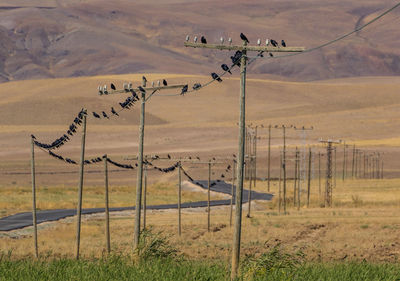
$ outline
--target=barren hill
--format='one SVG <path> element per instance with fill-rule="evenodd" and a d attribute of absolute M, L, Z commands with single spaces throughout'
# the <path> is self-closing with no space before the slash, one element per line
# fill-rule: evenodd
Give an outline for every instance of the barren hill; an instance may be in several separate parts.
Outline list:
<path fill-rule="evenodd" d="M 21 0 L 17 1 L 0 1 L 0 81 L 61 77 L 87 76 L 107 74 L 138 73 L 178 73 L 207 74 L 229 58 L 229 54 L 216 51 L 186 49 L 182 46 L 186 35 L 197 36 L 205 35 L 209 42 L 217 42 L 221 36 L 233 38 L 234 42 L 239 42 L 238 34 L 243 31 L 253 43 L 259 38 L 285 39 L 288 45 L 312 47 L 332 39 L 359 26 L 394 4 L 393 0 L 339 1 L 324 2 L 313 0 L 288 1 L 234 0 L 230 1 L 186 0 L 111 1 L 99 0 L 72 1 L 60 0 L 34 1 Z M 398 29 L 400 10 L 395 11 L 363 31 L 337 44 L 312 53 L 284 59 L 260 60 L 249 68 L 251 72 L 266 77 L 277 76 L 301 80 L 315 80 L 342 77 L 396 75 L 400 74 L 400 42 Z"/>

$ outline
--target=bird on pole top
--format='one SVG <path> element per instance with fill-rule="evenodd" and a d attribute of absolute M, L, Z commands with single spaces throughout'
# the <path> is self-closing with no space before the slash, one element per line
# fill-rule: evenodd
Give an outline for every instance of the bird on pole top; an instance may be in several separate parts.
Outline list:
<path fill-rule="evenodd" d="M 240 37 L 241 39 L 246 42 L 249 43 L 249 41 L 246 36 L 242 33 L 241 32 Z"/>

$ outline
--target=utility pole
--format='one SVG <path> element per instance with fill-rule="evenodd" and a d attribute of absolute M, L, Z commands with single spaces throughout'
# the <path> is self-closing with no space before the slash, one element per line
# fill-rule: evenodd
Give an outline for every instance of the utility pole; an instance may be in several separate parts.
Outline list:
<path fill-rule="evenodd" d="M 109 195 L 108 176 L 108 166 L 107 155 L 103 155 L 104 170 L 105 190 L 105 217 L 106 225 L 105 223 L 106 245 L 107 252 L 109 255 L 111 250 L 110 241 L 110 233 L 109 214 Z"/>
<path fill-rule="evenodd" d="M 77 260 L 79 259 L 80 247 L 81 222 L 82 201 L 83 185 L 84 165 L 85 149 L 86 127 L 86 120 L 87 118 L 86 113 L 83 117 L 82 131 L 81 150 L 80 161 L 79 166 L 80 164 L 79 175 L 78 200 L 77 211 L 77 222 L 76 243 L 76 256 L 75 256 Z"/>
<path fill-rule="evenodd" d="M 302 145 L 299 160 L 300 162 L 298 167 L 300 172 L 299 171 L 298 186 L 298 192 L 301 193 L 301 188 L 306 179 L 306 145 L 307 135 L 308 131 L 312 131 L 314 128 L 313 126 L 309 127 L 302 126 L 301 128 L 294 127 L 294 130 L 298 131 L 300 134 L 302 141 Z"/>
<path fill-rule="evenodd" d="M 310 201 L 310 195 L 311 179 L 311 167 L 312 155 L 312 151 L 310 146 L 309 150 L 308 165 L 308 177 L 307 194 L 307 207 L 309 207 Z"/>
<path fill-rule="evenodd" d="M 34 143 L 34 138 L 32 135 L 31 140 L 31 169 L 32 189 L 32 215 L 34 235 L 34 241 L 35 257 L 38 258 L 38 248 L 37 229 L 37 224 L 36 203 L 36 191 L 35 170 L 35 165 L 34 148 L 35 144 Z"/>
<path fill-rule="evenodd" d="M 352 179 L 354 179 L 355 175 L 354 171 L 355 165 L 355 153 L 356 147 L 355 149 L 355 144 L 353 145 L 352 156 Z"/>
<path fill-rule="evenodd" d="M 343 145 L 343 167 L 342 180 L 345 181 L 346 173 L 346 157 L 347 159 L 346 150 L 346 144 L 344 140 Z"/>
<path fill-rule="evenodd" d="M 333 148 L 332 145 L 341 143 L 341 141 L 335 141 L 330 139 L 326 140 L 319 139 L 321 143 L 326 143 L 327 145 L 327 163 L 326 180 L 325 195 L 325 199 L 324 206 L 327 207 L 332 207 L 332 156 L 332 152 Z"/>
<path fill-rule="evenodd" d="M 268 179 L 268 192 L 270 192 L 270 171 L 271 155 L 271 125 L 269 125 L 268 128 L 268 175 L 267 173 Z"/>
<path fill-rule="evenodd" d="M 184 42 L 184 46 L 188 47 L 213 49 L 222 50 L 241 51 L 240 64 L 240 97 L 239 108 L 240 112 L 239 119 L 239 137 L 238 160 L 237 183 L 236 197 L 235 220 L 235 226 L 233 242 L 232 259 L 231 278 L 232 280 L 236 279 L 238 270 L 240 251 L 241 232 L 242 210 L 242 201 L 243 179 L 244 155 L 244 143 L 245 139 L 244 137 L 245 129 L 245 94 L 246 82 L 247 56 L 247 51 L 264 52 L 303 52 L 305 49 L 301 47 L 291 47 L 282 48 L 266 46 L 247 46 L 248 40 L 243 40 L 243 45 L 237 45 L 209 44 Z"/>
<path fill-rule="evenodd" d="M 138 88 L 125 88 L 121 90 L 112 90 L 107 92 L 107 94 L 123 94 L 121 93 L 130 94 L 134 94 L 140 92 L 141 110 L 140 115 L 139 138 L 138 157 L 137 155 L 138 164 L 136 194 L 135 218 L 134 227 L 134 239 L 133 248 L 136 249 L 139 241 L 141 218 L 141 204 L 142 196 L 143 174 L 143 151 L 144 139 L 145 117 L 145 105 L 154 94 L 158 91 L 173 89 L 182 88 L 186 85 L 172 85 L 166 86 L 146 87 L 146 81 L 143 76 L 142 85 L 142 91 Z M 153 92 L 146 97 L 146 93 L 149 91 Z M 103 92 L 100 92 L 100 96 L 104 94 Z"/>

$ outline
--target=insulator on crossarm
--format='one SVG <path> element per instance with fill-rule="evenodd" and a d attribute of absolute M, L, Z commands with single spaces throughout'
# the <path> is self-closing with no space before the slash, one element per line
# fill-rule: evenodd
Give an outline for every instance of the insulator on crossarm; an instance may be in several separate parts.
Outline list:
<path fill-rule="evenodd" d="M 224 38 L 222 36 L 220 39 L 221 44 L 224 44 Z"/>
<path fill-rule="evenodd" d="M 189 41 L 190 37 L 188 34 L 186 37 L 186 41 Z"/>

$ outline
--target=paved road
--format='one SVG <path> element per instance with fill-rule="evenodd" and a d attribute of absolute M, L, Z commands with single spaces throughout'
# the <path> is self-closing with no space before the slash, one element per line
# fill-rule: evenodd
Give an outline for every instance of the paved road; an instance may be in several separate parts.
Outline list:
<path fill-rule="evenodd" d="M 9 216 L 0 219 L 0 231 L 7 231 L 24 228 L 28 226 L 32 226 L 32 212 L 25 212 Z M 55 221 L 68 217 L 76 215 L 76 209 L 58 209 L 54 210 L 45 210 L 37 212 L 37 224 L 44 222 Z M 223 181 L 218 182 L 216 181 L 212 181 L 213 186 L 211 188 L 212 191 L 231 195 L 231 185 Z M 189 202 L 181 204 L 181 208 L 190 208 L 207 207 L 207 201 L 199 201 L 197 202 Z M 252 200 L 272 200 L 272 194 L 261 193 L 252 191 L 251 194 Z M 164 204 L 162 205 L 148 205 L 146 209 L 154 210 L 173 209 L 177 209 L 177 204 Z M 89 208 L 82 210 L 82 214 L 91 214 L 104 212 L 105 208 Z M 226 200 L 213 200 L 209 203 L 212 206 L 230 205 L 230 199 Z M 135 210 L 135 207 L 122 207 L 118 208 L 110 208 L 110 211 L 116 211 Z M 208 182 L 206 181 L 199 180 L 192 182 L 198 185 L 205 189 L 207 189 Z M 248 190 L 243 190 L 243 203 L 248 202 Z M 234 187 L 234 198 L 236 193 Z"/>

